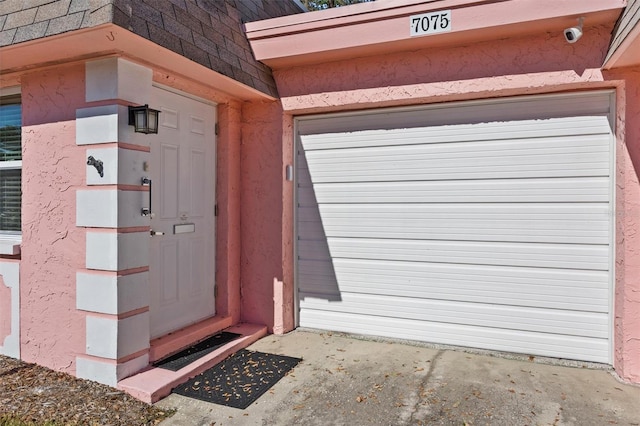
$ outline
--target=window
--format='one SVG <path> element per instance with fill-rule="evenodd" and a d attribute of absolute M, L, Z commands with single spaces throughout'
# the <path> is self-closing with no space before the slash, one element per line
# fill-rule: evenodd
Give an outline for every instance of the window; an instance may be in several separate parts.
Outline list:
<path fill-rule="evenodd" d="M 21 170 L 22 166 L 21 133 L 22 120 L 21 115 L 21 101 L 19 93 L 0 97 L 0 235 L 19 235 L 21 230 Z"/>

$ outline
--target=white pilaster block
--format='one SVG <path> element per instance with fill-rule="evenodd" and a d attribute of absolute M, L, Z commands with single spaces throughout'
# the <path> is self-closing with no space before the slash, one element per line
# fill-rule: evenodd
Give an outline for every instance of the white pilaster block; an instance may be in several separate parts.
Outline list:
<path fill-rule="evenodd" d="M 86 354 L 114 360 L 122 358 L 145 349 L 149 347 L 150 338 L 149 329 L 149 313 L 145 312 L 140 314 L 120 320 L 116 318 L 109 318 L 86 316 Z"/>
<path fill-rule="evenodd" d="M 5 286 L 10 289 L 11 329 L 10 334 L 4 338 L 4 341 L 0 340 L 0 354 L 18 359 L 20 359 L 20 290 L 19 263 L 12 261 L 2 261 L 0 258 L 0 284 Z"/>
<path fill-rule="evenodd" d="M 80 272 L 76 273 L 76 309 L 107 314 L 120 314 L 149 306 L 149 289 L 148 272 L 119 276 L 115 274 L 107 274 Z"/>
<path fill-rule="evenodd" d="M 142 151 L 118 148 L 114 147 L 108 148 L 103 148 L 87 149 L 87 157 L 92 156 L 94 159 L 102 162 L 104 176 L 100 177 L 94 166 L 87 165 L 87 185 L 111 185 L 115 184 L 128 185 L 140 185 L 142 177 L 149 177 L 149 169 L 150 153 Z"/>
<path fill-rule="evenodd" d="M 104 274 L 76 272 L 76 308 L 81 310 L 109 314 L 118 314 L 118 279 L 117 275 L 113 274 L 108 275 Z"/>
<path fill-rule="evenodd" d="M 118 228 L 118 191 L 113 188 L 108 190 L 80 190 L 76 191 L 76 226 L 92 227 Z"/>
<path fill-rule="evenodd" d="M 150 98 L 152 83 L 152 70 L 145 67 L 121 58 L 109 58 L 87 62 L 85 66 L 86 78 L 86 102 L 116 99 L 122 99 L 137 104 L 146 104 Z"/>
<path fill-rule="evenodd" d="M 148 353 L 133 359 L 124 363 L 117 364 L 117 370 L 116 372 L 118 380 L 121 380 L 134 374 L 144 369 L 148 366 L 150 361 Z"/>
<path fill-rule="evenodd" d="M 135 353 L 150 347 L 150 320 L 149 311 L 123 319 L 119 321 L 118 351 L 118 359 Z"/>
<path fill-rule="evenodd" d="M 87 185 L 114 185 L 119 183 L 119 168 L 118 153 L 119 149 L 116 147 L 110 147 L 106 148 L 97 148 L 87 149 L 87 160 L 90 156 L 95 160 L 101 162 L 102 166 L 103 176 L 100 176 L 99 172 L 94 166 L 87 164 L 86 169 L 86 179 Z"/>
<path fill-rule="evenodd" d="M 76 145 L 85 145 L 111 143 L 119 142 L 148 147 L 152 140 L 157 140 L 157 135 L 148 135 L 134 132 L 133 126 L 129 125 L 128 116 L 128 106 L 122 105 L 107 105 L 78 109 L 76 111 Z"/>
<path fill-rule="evenodd" d="M 76 145 L 111 143 L 119 141 L 119 120 L 123 119 L 122 115 L 127 108 L 117 105 L 105 105 L 94 107 L 84 108 L 76 110 Z"/>
<path fill-rule="evenodd" d="M 134 374 L 147 367 L 149 363 L 149 356 L 146 354 L 123 363 L 117 364 L 113 362 L 103 361 L 81 357 L 76 357 L 76 376 L 83 379 L 91 380 L 111 386 L 116 387 L 118 381 Z"/>
<path fill-rule="evenodd" d="M 118 357 L 118 322 L 117 318 L 107 318 L 86 316 L 86 353 L 90 355 L 116 360 Z"/>
<path fill-rule="evenodd" d="M 150 236 L 148 232 L 121 233 L 109 232 L 92 232 L 90 231 L 86 233 L 86 268 L 91 269 L 111 271 L 117 271 L 147 266 L 149 265 L 149 244 Z"/>
<path fill-rule="evenodd" d="M 86 227 L 116 228 L 150 226 L 150 218 L 141 214 L 142 207 L 149 207 L 149 191 L 120 191 L 113 189 L 97 189 L 95 190 L 77 190 L 76 195 L 76 225 Z"/>
<path fill-rule="evenodd" d="M 78 378 L 90 380 L 98 382 L 112 387 L 116 387 L 118 379 L 117 376 L 117 364 L 112 362 L 105 362 L 97 360 L 80 357 L 76 357 L 76 375 Z"/>

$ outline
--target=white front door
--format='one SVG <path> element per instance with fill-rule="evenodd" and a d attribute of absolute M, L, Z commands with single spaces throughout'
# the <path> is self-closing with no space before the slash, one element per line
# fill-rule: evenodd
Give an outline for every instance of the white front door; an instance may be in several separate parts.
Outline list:
<path fill-rule="evenodd" d="M 157 337 L 214 315 L 215 311 L 214 289 L 215 283 L 215 219 L 214 215 L 215 197 L 215 130 L 216 108 L 210 105 L 154 86 L 151 106 L 161 110 L 157 140 L 151 144 L 151 161 L 149 173 L 152 182 L 151 199 L 152 216 L 151 220 L 150 271 L 151 304 L 150 311 L 152 337 Z"/>

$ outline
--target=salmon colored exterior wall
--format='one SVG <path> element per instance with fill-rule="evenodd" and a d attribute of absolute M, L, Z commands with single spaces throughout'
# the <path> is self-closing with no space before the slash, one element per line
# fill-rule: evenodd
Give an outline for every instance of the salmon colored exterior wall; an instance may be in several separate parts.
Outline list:
<path fill-rule="evenodd" d="M 75 373 L 75 354 L 84 353 L 85 337 L 85 316 L 76 310 L 76 271 L 85 265 L 85 232 L 76 226 L 75 189 L 84 184 L 86 156 L 84 148 L 75 144 L 75 125 L 76 109 L 85 106 L 84 65 L 78 64 L 25 74 L 21 79 L 23 110 L 23 155 L 22 184 L 23 188 L 21 282 L 21 358 L 28 362 L 34 362 L 54 369 L 71 373 Z"/>
<path fill-rule="evenodd" d="M 273 284 L 275 279 L 281 281 L 283 276 L 282 253 L 282 212 L 283 208 L 282 195 L 283 182 L 282 159 L 282 111 L 277 102 L 248 103 L 243 106 L 242 113 L 243 120 L 241 154 L 241 212 L 241 277 L 242 321 L 264 324 L 272 331 L 274 324 Z"/>
<path fill-rule="evenodd" d="M 460 46 L 436 49 L 428 49 L 274 70 L 287 124 L 299 115 L 398 106 L 583 90 L 617 89 L 617 172 L 616 261 L 614 353 L 614 365 L 619 375 L 626 380 L 640 383 L 640 238 L 637 231 L 640 214 L 640 188 L 637 171 L 640 166 L 640 129 L 633 124 L 640 122 L 640 74 L 637 69 L 624 72 L 604 72 L 600 69 L 607 50 L 612 28 L 611 24 L 586 27 L 579 43 L 567 44 L 561 32 L 466 44 Z M 283 133 L 284 152 L 293 153 L 293 135 L 287 129 Z M 283 275 L 293 277 L 293 259 L 287 258 Z M 291 188 L 284 185 L 283 198 L 292 197 Z M 283 229 L 293 229 L 292 220 L 288 220 Z M 288 289 L 288 298 L 293 299 L 293 289 Z"/>
<path fill-rule="evenodd" d="M 637 124 L 640 120 L 640 68 L 631 68 L 604 73 L 607 80 L 625 80 L 618 94 L 618 108 L 619 116 L 617 152 L 617 181 L 616 202 L 617 206 L 616 225 L 616 273 L 614 339 L 615 346 L 614 363 L 617 372 L 622 378 L 640 384 L 640 236 L 638 232 L 640 225 L 640 187 L 638 174 L 640 170 L 640 129 Z"/>
<path fill-rule="evenodd" d="M 217 138 L 217 160 L 216 169 L 217 175 L 216 188 L 218 211 L 216 226 L 217 237 L 216 246 L 216 284 L 218 288 L 216 299 L 216 311 L 218 315 L 231 317 L 234 324 L 240 321 L 240 264 L 241 242 L 240 236 L 241 230 L 240 222 L 241 188 L 240 138 L 241 134 L 241 107 L 239 102 L 229 102 L 218 106 L 218 121 L 220 129 L 220 133 Z"/>

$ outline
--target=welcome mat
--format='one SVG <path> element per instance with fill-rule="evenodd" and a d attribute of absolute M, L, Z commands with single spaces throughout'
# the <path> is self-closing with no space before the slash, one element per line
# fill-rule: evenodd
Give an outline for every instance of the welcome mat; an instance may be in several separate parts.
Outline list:
<path fill-rule="evenodd" d="M 193 346 L 162 360 L 153 365 L 157 367 L 173 371 L 177 371 L 200 358 L 212 352 L 227 343 L 242 336 L 239 334 L 227 332 L 222 332 L 204 340 Z"/>
<path fill-rule="evenodd" d="M 302 359 L 291 357 L 252 351 L 242 349 L 215 366 L 174 389 L 173 393 L 205 401 L 241 409 L 245 409 L 274 385 L 301 361 Z"/>

